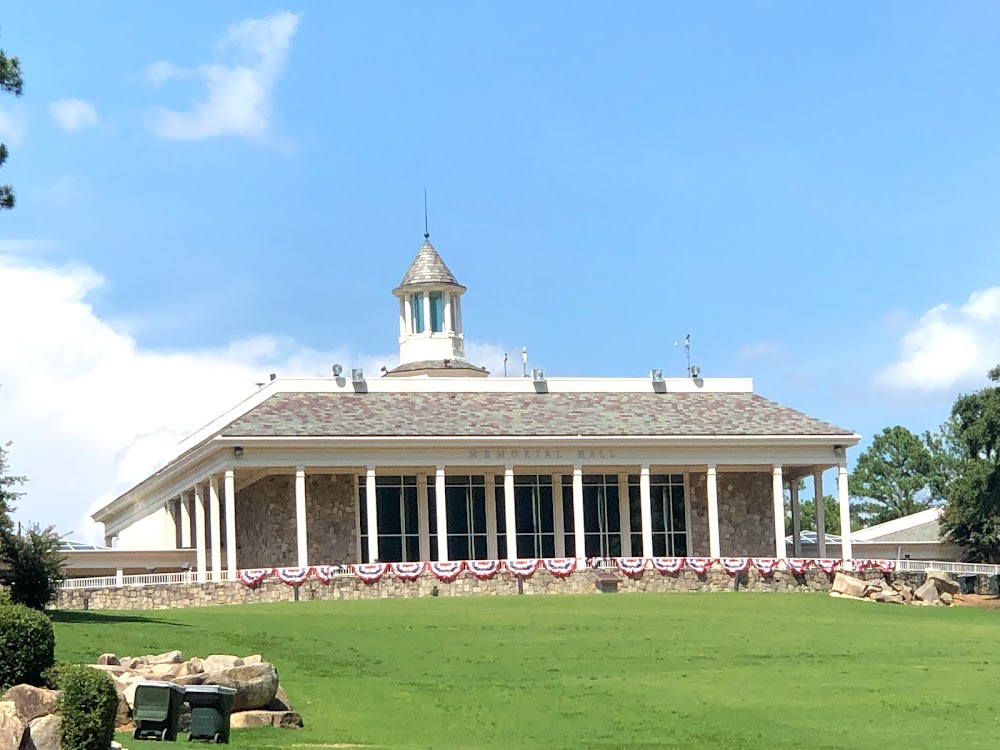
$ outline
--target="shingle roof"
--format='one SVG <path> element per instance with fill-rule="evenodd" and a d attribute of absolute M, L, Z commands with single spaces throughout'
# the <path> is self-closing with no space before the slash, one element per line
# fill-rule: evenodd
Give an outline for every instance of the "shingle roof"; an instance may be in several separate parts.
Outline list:
<path fill-rule="evenodd" d="M 428 370 L 464 370 L 487 374 L 489 373 L 485 368 L 477 366 L 466 361 L 457 358 L 453 359 L 419 360 L 421 361 L 403 363 L 388 371 L 387 375 L 398 374 L 409 372 Z"/>
<path fill-rule="evenodd" d="M 661 436 L 848 435 L 852 433 L 751 393 L 490 393 L 454 392 L 370 393 L 277 393 L 223 429 L 220 434 L 229 437 L 273 436 L 354 436 L 377 437 L 412 436 L 442 437 L 455 436 L 483 437 L 572 436 Z"/>
<path fill-rule="evenodd" d="M 428 239 L 425 239 L 418 252 L 405 274 L 399 286 L 402 287 L 421 284 L 445 284 L 461 286 Z"/>

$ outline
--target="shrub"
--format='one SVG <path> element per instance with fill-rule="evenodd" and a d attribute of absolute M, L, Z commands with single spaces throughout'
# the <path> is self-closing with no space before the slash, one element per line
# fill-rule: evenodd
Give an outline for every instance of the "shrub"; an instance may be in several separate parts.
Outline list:
<path fill-rule="evenodd" d="M 0 606 L 0 690 L 4 690 L 13 685 L 23 683 L 38 685 L 42 682 L 42 673 L 53 665 L 55 640 L 51 622 L 45 614 L 17 604 Z"/>
<path fill-rule="evenodd" d="M 114 739 L 115 721 L 118 704 L 118 695 L 113 680 L 107 673 L 85 666 L 64 666 L 57 671 L 60 693 L 59 705 L 61 717 L 60 736 L 62 750 L 107 750 Z"/>
<path fill-rule="evenodd" d="M 9 588 L 9 595 L 13 602 L 41 610 L 53 600 L 64 577 L 63 567 L 64 557 L 59 550 L 59 538 L 52 530 L 35 527 L 20 535 L 10 531 L 0 531 L 0 582 Z"/>

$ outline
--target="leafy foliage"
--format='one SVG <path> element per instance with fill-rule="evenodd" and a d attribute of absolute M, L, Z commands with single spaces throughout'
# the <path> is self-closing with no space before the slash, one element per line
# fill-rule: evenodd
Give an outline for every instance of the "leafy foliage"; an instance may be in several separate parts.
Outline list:
<path fill-rule="evenodd" d="M 42 674 L 53 665 L 55 643 L 52 624 L 46 615 L 21 605 L 0 605 L 0 690 L 4 690 L 13 685 L 23 683 L 42 685 Z"/>
<path fill-rule="evenodd" d="M 23 92 L 23 82 L 19 59 L 15 57 L 9 57 L 0 49 L 0 90 L 20 97 Z M 13 208 L 15 201 L 14 191 L 10 185 L 0 185 L 0 209 L 8 209 Z M 8 151 L 5 145 L 0 142 L 0 167 L 4 164 L 8 156 Z"/>
<path fill-rule="evenodd" d="M 12 601 L 38 610 L 44 609 L 55 597 L 59 587 L 65 577 L 63 568 L 64 558 L 59 549 L 59 538 L 51 528 L 43 529 L 34 527 L 19 535 L 9 530 L 0 531 L 0 582 L 7 587 Z"/>
<path fill-rule="evenodd" d="M 12 526 L 10 515 L 15 509 L 14 503 L 22 494 L 15 489 L 26 481 L 24 477 L 8 475 L 9 467 L 7 453 L 10 443 L 0 446 L 0 531 L 10 530 Z"/>
<path fill-rule="evenodd" d="M 114 682 L 108 674 L 85 666 L 67 666 L 58 670 L 58 682 L 61 692 L 59 704 L 61 717 L 60 736 L 62 750 L 107 750 L 114 738 L 115 718 L 118 705 L 118 697 Z"/>
<path fill-rule="evenodd" d="M 849 478 L 850 496 L 863 500 L 857 506 L 868 523 L 875 524 L 902 517 L 928 508 L 944 499 L 937 495 L 939 471 L 932 452 L 921 438 L 904 427 L 898 425 L 886 428 L 874 438 L 871 445 L 858 459 L 854 471 Z"/>
<path fill-rule="evenodd" d="M 838 535 L 842 534 L 840 519 L 840 511 L 838 499 L 831 495 L 824 495 L 824 522 L 826 533 L 830 535 Z M 813 498 L 805 500 L 800 500 L 800 526 L 802 531 L 818 531 L 816 517 L 816 506 Z M 851 530 L 859 530 L 863 525 L 860 515 L 860 508 L 853 502 L 850 506 Z M 786 530 L 788 534 L 792 533 L 792 520 L 790 506 L 790 499 L 786 504 Z"/>

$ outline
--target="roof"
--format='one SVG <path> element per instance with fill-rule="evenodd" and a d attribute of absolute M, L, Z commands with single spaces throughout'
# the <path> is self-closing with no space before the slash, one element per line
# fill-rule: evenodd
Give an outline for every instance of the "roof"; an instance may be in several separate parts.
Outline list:
<path fill-rule="evenodd" d="M 938 506 L 919 512 L 862 529 L 852 533 L 852 539 L 856 541 L 889 542 L 935 542 L 940 541 L 940 518 L 943 508 Z"/>
<path fill-rule="evenodd" d="M 436 371 L 449 370 L 465 370 L 472 371 L 484 374 L 489 374 L 485 368 L 474 365 L 464 360 L 455 358 L 451 359 L 422 360 L 413 362 L 407 362 L 399 365 L 386 373 L 388 375 L 401 374 L 418 371 L 432 370 Z"/>
<path fill-rule="evenodd" d="M 108 550 L 112 548 L 97 545 L 85 542 L 63 539 L 59 541 L 59 552 L 91 551 Z"/>
<path fill-rule="evenodd" d="M 751 393 L 619 393 L 577 392 L 546 393 L 486 392 L 424 392 L 276 393 L 221 429 L 223 437 L 397 437 L 408 437 L 651 436 L 849 436 L 853 433 Z"/>
<path fill-rule="evenodd" d="M 414 259 L 400 282 L 399 288 L 416 285 L 444 284 L 462 287 L 461 286 L 428 239 L 425 239 Z"/>

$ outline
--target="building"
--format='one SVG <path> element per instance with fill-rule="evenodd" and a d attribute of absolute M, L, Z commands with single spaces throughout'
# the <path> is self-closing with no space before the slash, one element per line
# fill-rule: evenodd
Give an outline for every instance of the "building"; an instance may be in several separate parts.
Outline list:
<path fill-rule="evenodd" d="M 940 521 L 943 508 L 938 506 L 852 532 L 852 549 L 856 557 L 865 559 L 924 560 L 953 562 L 962 560 L 962 548 L 953 542 L 942 539 Z M 829 555 L 840 556 L 839 538 L 836 544 L 828 545 Z M 803 555 L 808 556 L 815 552 L 815 545 L 803 544 Z"/>
<path fill-rule="evenodd" d="M 751 379 L 663 378 L 657 370 L 642 378 L 550 378 L 538 370 L 529 378 L 495 378 L 465 358 L 460 285 L 426 237 L 394 293 L 399 308 L 399 365 L 381 377 L 338 369 L 328 378 L 275 380 L 184 440 L 172 461 L 93 515 L 118 550 L 194 550 L 199 580 L 229 579 L 240 569 L 383 561 L 642 556 L 799 556 L 799 544 L 785 546 L 784 487 L 795 496 L 800 478 L 810 477 L 822 497 L 825 473 L 833 472 L 843 517 L 848 516 L 846 451 L 860 436 L 754 394 Z M 843 558 L 852 558 L 850 537 L 843 539 Z"/>

